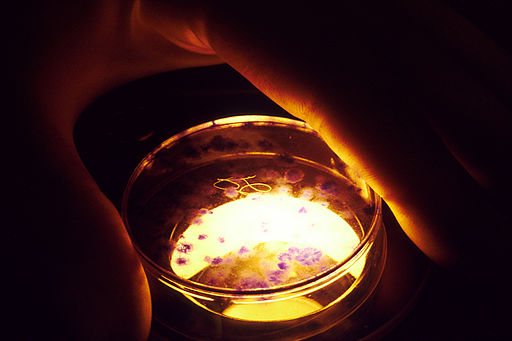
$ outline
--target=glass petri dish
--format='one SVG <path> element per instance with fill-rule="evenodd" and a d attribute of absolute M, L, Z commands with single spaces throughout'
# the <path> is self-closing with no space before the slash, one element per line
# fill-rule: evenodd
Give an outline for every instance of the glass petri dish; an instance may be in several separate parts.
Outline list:
<path fill-rule="evenodd" d="M 152 298 L 154 319 L 170 330 L 192 339 L 244 340 L 263 338 L 267 340 L 303 339 L 324 333 L 335 326 L 338 334 L 350 335 L 362 324 L 354 320 L 375 289 L 385 264 L 386 238 L 381 219 L 381 200 L 375 192 L 329 148 L 319 135 L 304 122 L 279 117 L 252 115 L 225 118 L 198 125 L 170 138 L 145 157 L 132 174 L 123 196 L 122 215 L 135 247 L 140 255 L 149 281 Z"/>

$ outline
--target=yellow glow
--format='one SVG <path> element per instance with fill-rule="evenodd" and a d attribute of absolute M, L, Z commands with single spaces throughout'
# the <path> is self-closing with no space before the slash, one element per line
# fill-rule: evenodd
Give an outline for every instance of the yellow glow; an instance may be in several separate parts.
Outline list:
<path fill-rule="evenodd" d="M 350 256 L 360 241 L 353 229 L 347 222 L 329 209 L 326 204 L 292 197 L 286 194 L 250 193 L 242 198 L 203 212 L 185 231 L 179 238 L 171 257 L 171 269 L 180 277 L 205 284 L 239 290 L 264 288 L 292 283 L 310 278 L 344 260 Z M 216 312 L 232 318 L 255 321 L 274 321 L 296 319 L 319 311 L 326 307 L 306 296 L 338 280 L 339 276 L 335 276 L 330 280 L 294 294 L 290 293 L 282 298 L 272 296 L 266 297 L 235 299 L 225 310 Z M 350 267 L 349 273 L 357 279 L 360 275 L 365 264 L 365 256 Z M 195 303 L 210 311 L 215 312 L 197 301 L 184 292 L 183 293 Z M 230 179 L 220 179 L 215 185 L 221 186 L 223 182 L 230 182 Z M 287 256 L 288 263 L 283 266 L 283 255 Z M 342 297 L 353 289 L 349 289 L 346 293 L 339 293 Z M 277 273 L 280 281 L 274 282 Z M 291 249 L 298 251 L 292 255 Z"/>
<path fill-rule="evenodd" d="M 292 246 L 305 247 L 312 247 L 319 250 L 337 263 L 346 259 L 359 244 L 359 239 L 351 227 L 345 221 L 322 204 L 285 195 L 251 194 L 244 198 L 230 202 L 213 209 L 200 217 L 197 223 L 191 225 L 183 234 L 179 242 L 182 245 L 190 245 L 191 252 L 179 252 L 179 245 L 172 255 L 171 260 L 172 270 L 180 277 L 189 279 L 210 265 L 212 259 L 224 257 L 228 254 L 244 248 L 251 250 L 257 247 L 258 252 L 279 253 L 284 248 Z M 360 269 L 355 268 L 353 274 L 356 278 L 360 273 Z"/>
<path fill-rule="evenodd" d="M 322 309 L 322 306 L 315 301 L 304 297 L 298 297 L 283 301 L 278 301 L 266 303 L 258 302 L 260 304 L 234 304 L 224 310 L 223 315 L 244 320 L 261 321 L 273 321 L 286 320 L 298 318 L 311 314 Z"/>

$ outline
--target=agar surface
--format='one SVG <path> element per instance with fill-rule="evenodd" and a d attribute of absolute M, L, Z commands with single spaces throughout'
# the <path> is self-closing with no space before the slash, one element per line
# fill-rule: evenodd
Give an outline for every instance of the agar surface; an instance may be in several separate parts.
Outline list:
<path fill-rule="evenodd" d="M 246 246 L 242 246 L 239 250 L 228 253 L 223 258 L 219 257 L 210 260 L 210 264 L 190 280 L 211 285 L 239 290 L 261 289 L 294 283 L 312 277 L 335 265 L 336 261 L 324 254 L 319 249 L 307 246 L 303 247 L 292 246 L 288 243 L 280 241 L 271 241 L 258 244 L 250 249 Z"/>
<path fill-rule="evenodd" d="M 173 252 L 169 255 L 172 269 L 178 276 L 202 283 L 234 289 L 252 289 L 273 287 L 307 279 L 317 275 L 345 259 L 358 244 L 359 240 L 350 226 L 339 216 L 320 203 L 284 195 L 279 193 L 275 194 L 253 193 L 210 210 L 204 209 L 198 210 L 203 214 L 192 219 L 192 223 L 177 239 Z"/>

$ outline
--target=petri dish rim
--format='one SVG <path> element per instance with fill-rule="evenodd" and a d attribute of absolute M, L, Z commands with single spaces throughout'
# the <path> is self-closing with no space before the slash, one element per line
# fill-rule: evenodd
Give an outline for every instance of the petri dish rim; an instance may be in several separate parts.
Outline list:
<path fill-rule="evenodd" d="M 309 133 L 321 138 L 319 134 L 306 123 L 302 121 L 281 117 L 262 115 L 238 115 L 214 120 L 194 126 L 174 135 L 163 142 L 155 148 L 142 159 L 132 173 L 124 190 L 121 205 L 121 216 L 136 251 L 151 268 L 153 273 L 158 273 L 161 281 L 165 280 L 172 283 L 164 283 L 180 290 L 198 292 L 204 295 L 221 296 L 252 297 L 266 295 L 275 295 L 279 293 L 288 293 L 305 290 L 317 283 L 331 280 L 343 275 L 349 269 L 351 264 L 357 261 L 375 238 L 381 226 L 381 198 L 367 184 L 366 186 L 374 201 L 375 207 L 368 232 L 349 256 L 334 266 L 312 277 L 285 285 L 268 288 L 248 289 L 241 290 L 209 286 L 182 278 L 159 265 L 147 255 L 138 245 L 133 235 L 128 218 L 128 206 L 130 194 L 134 184 L 144 169 L 162 149 L 171 147 L 184 137 L 189 137 L 206 129 L 213 128 L 240 127 L 249 123 L 255 126 L 275 125 L 298 130 Z"/>

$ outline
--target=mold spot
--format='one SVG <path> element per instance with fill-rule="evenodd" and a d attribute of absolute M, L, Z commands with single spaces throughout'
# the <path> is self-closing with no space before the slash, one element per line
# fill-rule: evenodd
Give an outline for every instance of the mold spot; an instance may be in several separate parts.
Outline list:
<path fill-rule="evenodd" d="M 263 139 L 263 140 L 258 141 L 258 143 L 257 143 L 260 148 L 265 151 L 269 151 L 273 148 L 273 144 L 268 140 L 267 139 Z"/>
<path fill-rule="evenodd" d="M 211 262 L 211 264 L 215 265 L 219 264 L 223 262 L 223 259 L 220 257 L 215 257 Z"/>
<path fill-rule="evenodd" d="M 325 193 L 330 194 L 337 194 L 338 192 L 338 187 L 334 181 L 325 181 L 327 182 L 323 182 L 320 186 L 320 190 Z"/>
<path fill-rule="evenodd" d="M 289 267 L 289 265 L 285 262 L 282 262 L 278 263 L 278 265 L 279 269 L 284 270 L 288 269 Z"/>
<path fill-rule="evenodd" d="M 270 286 L 265 281 L 260 279 L 261 278 L 253 277 L 247 277 L 242 279 L 241 279 L 238 286 L 237 285 L 237 290 L 251 289 L 260 288 L 267 288 Z"/>
<path fill-rule="evenodd" d="M 297 254 L 299 251 L 300 250 L 296 247 L 290 247 L 288 250 L 288 252 L 292 255 Z"/>
<path fill-rule="evenodd" d="M 322 256 L 322 252 L 319 250 L 315 248 L 310 247 L 306 247 L 298 252 L 295 256 L 294 260 L 306 266 L 312 265 L 313 264 L 319 261 Z"/>
<path fill-rule="evenodd" d="M 189 262 L 188 261 L 186 258 L 180 257 L 178 259 L 177 257 L 176 264 L 179 265 L 185 265 Z"/>
<path fill-rule="evenodd" d="M 278 257 L 279 260 L 284 262 L 289 261 L 293 260 L 292 259 L 292 256 L 288 253 L 281 253 Z"/>
<path fill-rule="evenodd" d="M 281 276 L 281 271 L 279 270 L 275 270 L 277 271 L 272 271 L 269 276 L 268 279 L 274 285 L 278 285 L 276 284 L 282 283 Z"/>
<path fill-rule="evenodd" d="M 188 253 L 192 251 L 193 247 L 193 245 L 189 243 L 182 243 L 178 245 L 177 250 L 178 252 L 183 253 Z"/>
<path fill-rule="evenodd" d="M 211 149 L 216 151 L 220 151 L 231 150 L 239 146 L 234 140 L 227 138 L 224 137 L 220 135 L 216 135 L 211 139 L 209 143 L 201 147 L 204 151 L 208 151 Z"/>
<path fill-rule="evenodd" d="M 250 251 L 246 246 L 242 246 L 239 250 L 238 253 L 240 254 L 244 254 L 250 252 Z"/>
<path fill-rule="evenodd" d="M 285 177 L 287 182 L 290 183 L 296 183 L 301 181 L 304 177 L 304 173 L 301 169 L 295 168 L 291 168 L 293 169 L 288 169 L 285 173 Z"/>

